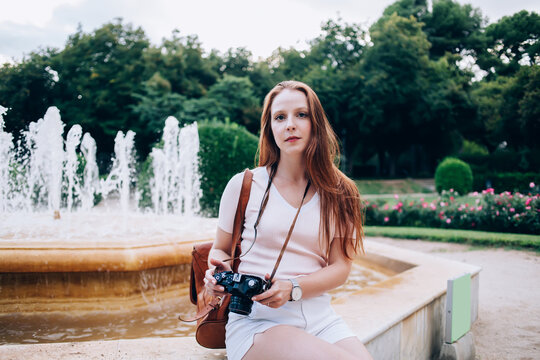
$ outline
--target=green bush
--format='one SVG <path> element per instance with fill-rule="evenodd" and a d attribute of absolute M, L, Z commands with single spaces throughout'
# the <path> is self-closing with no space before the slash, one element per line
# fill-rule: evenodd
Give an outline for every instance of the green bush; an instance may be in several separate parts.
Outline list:
<path fill-rule="evenodd" d="M 440 193 L 444 190 L 453 190 L 462 195 L 466 194 L 472 190 L 473 177 L 471 169 L 469 165 L 463 161 L 456 158 L 447 157 L 438 166 L 435 173 L 435 180 L 436 190 Z"/>
<path fill-rule="evenodd" d="M 225 123 L 213 121 L 214 122 L 204 122 L 199 125 L 200 151 L 199 155 L 200 159 L 201 185 L 203 195 L 201 201 L 201 209 L 204 215 L 209 216 L 217 216 L 219 209 L 219 202 L 224 189 L 230 178 L 235 174 L 247 168 L 251 168 L 254 166 L 256 153 L 258 144 L 258 138 L 236 123 Z"/>
<path fill-rule="evenodd" d="M 203 121 L 198 124 L 200 146 L 199 157 L 199 169 L 201 176 L 201 183 L 202 197 L 200 201 L 201 207 L 201 216 L 218 216 L 220 198 L 227 183 L 232 176 L 248 167 L 253 168 L 258 144 L 258 138 L 236 123 L 212 121 Z M 139 207 L 146 209 L 152 208 L 150 181 L 153 176 L 152 160 L 150 154 L 145 161 L 139 164 L 138 171 L 138 184 Z M 162 141 L 154 146 L 160 148 L 164 147 Z"/>
<path fill-rule="evenodd" d="M 498 173 L 488 172 L 475 174 L 474 179 L 473 190 L 480 191 L 486 188 L 493 188 L 495 192 L 500 193 L 500 192 L 509 191 L 513 192 L 515 191 L 527 193 L 531 190 L 529 184 L 531 183 L 540 184 L 540 173 L 528 172 L 529 173 L 511 172 Z"/>

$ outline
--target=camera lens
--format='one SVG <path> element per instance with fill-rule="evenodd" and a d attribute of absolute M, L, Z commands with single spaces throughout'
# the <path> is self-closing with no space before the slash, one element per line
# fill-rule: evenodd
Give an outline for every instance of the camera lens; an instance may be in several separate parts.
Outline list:
<path fill-rule="evenodd" d="M 253 302 L 250 298 L 243 296 L 231 296 L 231 298 L 229 306 L 229 310 L 232 312 L 243 315 L 249 315 L 251 312 L 251 307 L 252 309 Z"/>

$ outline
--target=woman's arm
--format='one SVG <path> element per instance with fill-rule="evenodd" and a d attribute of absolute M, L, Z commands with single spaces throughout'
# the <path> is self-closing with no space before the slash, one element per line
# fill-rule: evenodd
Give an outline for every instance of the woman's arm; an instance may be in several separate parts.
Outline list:
<path fill-rule="evenodd" d="M 297 280 L 302 290 L 302 298 L 308 298 L 320 295 L 341 285 L 346 281 L 351 269 L 352 264 L 352 260 L 348 259 L 342 252 L 340 243 L 338 239 L 333 240 L 331 246 L 329 256 L 328 266 L 325 267 L 309 275 L 298 277 Z M 292 283 L 287 280 L 274 280 L 271 289 L 252 298 L 252 300 L 257 301 L 265 305 L 275 308 L 282 306 L 289 300 L 292 288 Z"/>
<path fill-rule="evenodd" d="M 228 271 L 232 271 L 232 261 L 223 262 L 225 260 L 230 259 L 230 255 L 232 244 L 232 234 L 226 232 L 218 227 L 216 235 L 212 248 L 209 253 L 208 260 L 208 264 L 209 268 L 205 274 L 204 282 L 208 292 L 212 295 L 219 296 L 225 295 L 223 286 L 216 286 L 216 281 L 213 276 L 215 272 Z"/>

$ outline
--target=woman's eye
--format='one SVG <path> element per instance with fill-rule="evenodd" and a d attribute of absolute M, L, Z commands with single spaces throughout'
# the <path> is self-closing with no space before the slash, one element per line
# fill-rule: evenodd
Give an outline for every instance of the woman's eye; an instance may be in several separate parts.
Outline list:
<path fill-rule="evenodd" d="M 308 114 L 303 112 L 300 112 L 298 115 L 298 117 L 303 118 L 308 116 Z"/>
<path fill-rule="evenodd" d="M 283 120 L 284 118 L 284 116 L 282 115 L 278 115 L 274 118 L 277 120 Z"/>

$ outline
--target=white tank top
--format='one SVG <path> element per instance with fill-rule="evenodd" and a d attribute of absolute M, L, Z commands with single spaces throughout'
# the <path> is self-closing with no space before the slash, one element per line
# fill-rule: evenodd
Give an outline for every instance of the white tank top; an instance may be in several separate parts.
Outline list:
<path fill-rule="evenodd" d="M 256 275 L 263 278 L 266 273 L 271 274 L 287 235 L 297 210 L 284 199 L 273 184 L 270 189 L 268 203 L 257 228 L 257 239 L 250 251 L 246 254 L 254 239 L 254 226 L 269 179 L 269 175 L 266 167 L 259 167 L 253 170 L 253 180 L 250 197 L 247 206 L 241 246 L 243 255 L 238 271 L 242 273 Z M 327 266 L 326 253 L 321 247 L 319 239 L 320 209 L 319 194 L 315 193 L 313 197 L 302 206 L 290 240 L 276 274 L 275 279 L 287 279 L 312 273 Z M 243 173 L 239 173 L 232 178 L 227 185 L 222 196 L 220 205 L 218 226 L 227 233 L 232 233 L 234 220 L 243 178 Z"/>

